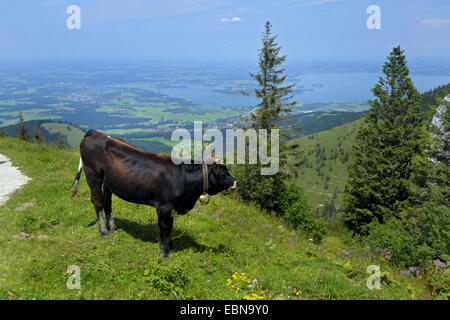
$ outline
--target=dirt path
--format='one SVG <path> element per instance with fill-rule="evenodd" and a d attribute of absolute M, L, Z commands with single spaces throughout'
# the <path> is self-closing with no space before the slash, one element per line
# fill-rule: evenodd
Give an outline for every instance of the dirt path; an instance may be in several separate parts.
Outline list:
<path fill-rule="evenodd" d="M 15 190 L 19 188 L 23 185 L 27 183 L 30 179 L 21 173 L 17 168 L 13 166 L 8 158 L 0 153 L 0 205 L 2 205 L 8 200 L 11 193 Z"/>

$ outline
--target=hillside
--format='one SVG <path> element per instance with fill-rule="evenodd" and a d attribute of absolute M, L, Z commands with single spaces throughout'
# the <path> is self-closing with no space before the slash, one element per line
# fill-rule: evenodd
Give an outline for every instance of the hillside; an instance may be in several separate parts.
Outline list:
<path fill-rule="evenodd" d="M 36 128 L 41 135 L 43 140 L 46 144 L 55 145 L 57 142 L 60 137 L 65 141 L 67 148 L 77 150 L 79 147 L 80 142 L 84 135 L 84 131 L 80 128 L 75 125 L 68 123 L 55 122 L 50 120 L 32 120 L 28 121 L 23 122 L 27 129 L 27 134 L 31 139 L 34 132 Z M 18 124 L 14 124 L 0 128 L 3 131 L 10 137 L 15 137 L 17 132 L 17 128 Z"/>
<path fill-rule="evenodd" d="M 50 120 L 30 120 L 22 122 L 27 128 L 27 134 L 30 140 L 33 140 L 33 134 L 36 128 L 41 135 L 44 143 L 50 145 L 56 145 L 61 137 L 64 141 L 68 149 L 74 150 L 78 150 L 80 142 L 84 135 L 85 130 L 75 125 L 68 123 L 57 122 Z M 130 133 L 118 134 L 113 135 L 120 138 L 144 150 L 155 153 L 161 153 L 170 151 L 170 147 L 171 141 L 167 137 L 170 139 L 170 134 L 157 132 L 141 133 L 135 134 L 131 131 Z M 0 130 L 4 132 L 10 137 L 16 137 L 18 124 L 0 127 Z"/>
<path fill-rule="evenodd" d="M 322 245 L 316 245 L 288 227 L 282 220 L 262 213 L 252 206 L 239 202 L 229 195 L 213 196 L 208 206 L 197 205 L 193 211 L 175 220 L 173 236 L 175 251 L 170 254 L 167 262 L 158 257 L 156 212 L 153 208 L 127 203 L 113 196 L 113 210 L 120 233 L 108 239 L 100 238 L 84 174 L 81 179 L 78 195 L 71 201 L 69 197 L 69 190 L 74 177 L 79 157 L 77 153 L 66 152 L 51 147 L 0 137 L 0 153 L 7 155 L 16 167 L 33 180 L 13 194 L 11 199 L 0 208 L 0 299 L 241 299 L 252 292 L 265 299 L 432 299 L 421 275 L 404 275 L 381 254 L 358 245 L 346 243 L 337 236 L 327 236 Z M 366 267 L 372 263 L 381 267 L 381 290 L 368 290 Z M 72 265 L 80 266 L 81 273 L 81 290 L 70 290 L 66 288 L 67 268 Z"/>
<path fill-rule="evenodd" d="M 333 111 L 326 112 L 315 112 L 299 114 L 288 116 L 294 121 L 282 123 L 279 125 L 285 126 L 295 124 L 301 126 L 301 130 L 294 135 L 294 137 L 307 135 L 322 131 L 344 124 L 348 122 L 362 117 L 365 112 L 355 112 Z"/>
<path fill-rule="evenodd" d="M 346 184 L 347 172 L 346 166 L 349 159 L 349 151 L 354 141 L 355 134 L 364 119 L 362 118 L 355 120 L 328 130 L 305 136 L 295 139 L 290 143 L 294 144 L 297 143 L 300 149 L 305 151 L 306 162 L 304 167 L 297 171 L 297 183 L 304 189 L 310 203 L 315 208 L 323 209 L 327 204 L 332 205 L 338 210 L 342 204 L 341 194 Z M 294 162 L 299 160 L 291 159 Z"/>
<path fill-rule="evenodd" d="M 363 121 L 362 117 L 364 112 L 353 113 L 343 112 L 341 114 L 334 112 L 330 118 L 330 120 L 326 119 L 327 112 L 313 121 L 305 122 L 307 126 L 301 130 L 303 134 L 315 129 L 320 132 L 300 137 L 291 141 L 292 144 L 298 143 L 300 149 L 305 150 L 306 154 L 306 165 L 298 171 L 297 181 L 300 186 L 303 187 L 311 205 L 323 213 L 328 219 L 328 211 L 340 210 L 342 203 L 341 193 L 344 189 L 347 179 L 347 173 L 346 166 L 348 159 L 348 153 L 354 140 L 356 131 Z M 421 109 L 428 120 L 431 120 L 433 110 L 436 105 L 436 99 L 441 98 L 450 92 L 450 83 L 426 92 L 422 93 Z M 359 117 L 359 119 L 345 123 L 327 130 L 320 131 L 321 125 L 331 121 L 333 123 L 348 121 L 353 118 Z M 299 162 L 296 159 L 292 159 L 293 162 Z"/>

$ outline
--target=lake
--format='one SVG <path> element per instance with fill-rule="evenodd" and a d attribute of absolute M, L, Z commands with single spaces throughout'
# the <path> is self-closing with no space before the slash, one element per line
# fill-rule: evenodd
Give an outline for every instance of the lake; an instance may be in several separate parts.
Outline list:
<path fill-rule="evenodd" d="M 292 75 L 288 79 L 296 83 L 298 88 L 300 86 L 307 90 L 293 95 L 297 102 L 302 104 L 317 103 L 337 103 L 362 101 L 366 101 L 372 97 L 371 90 L 378 80 L 379 74 L 375 73 L 310 73 L 306 74 Z M 173 97 L 177 97 L 197 102 L 201 105 L 219 107 L 248 106 L 255 105 L 256 99 L 252 97 L 246 97 L 240 94 L 227 94 L 214 92 L 213 90 L 221 90 L 229 88 L 239 88 L 232 79 L 228 82 L 224 79 L 220 85 L 210 86 L 186 83 L 184 88 L 164 88 L 158 89 L 147 87 L 147 88 Z M 420 93 L 436 87 L 450 82 L 450 77 L 446 75 L 411 74 L 411 79 Z"/>

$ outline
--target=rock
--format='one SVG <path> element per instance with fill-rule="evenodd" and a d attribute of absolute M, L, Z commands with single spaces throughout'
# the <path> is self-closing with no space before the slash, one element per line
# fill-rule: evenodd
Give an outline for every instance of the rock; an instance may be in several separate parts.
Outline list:
<path fill-rule="evenodd" d="M 37 236 L 23 232 L 20 233 L 16 235 L 11 236 L 16 239 L 28 240 L 34 238 L 36 238 L 40 240 L 46 240 L 50 238 L 46 235 L 39 235 Z"/>
<path fill-rule="evenodd" d="M 14 209 L 14 211 L 22 211 L 36 204 L 34 203 L 36 202 L 27 202 L 20 205 L 20 206 Z"/>

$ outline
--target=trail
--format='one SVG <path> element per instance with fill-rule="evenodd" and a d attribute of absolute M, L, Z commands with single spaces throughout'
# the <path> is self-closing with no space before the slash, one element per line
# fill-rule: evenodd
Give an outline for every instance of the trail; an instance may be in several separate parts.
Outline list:
<path fill-rule="evenodd" d="M 30 180 L 27 176 L 23 175 L 17 168 L 13 166 L 10 160 L 4 155 L 0 154 L 0 206 L 4 204 L 9 198 L 13 191 L 19 188 Z"/>

